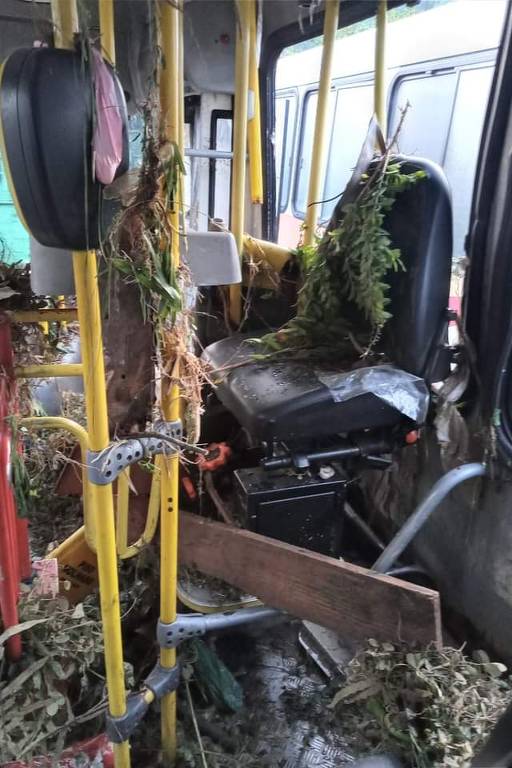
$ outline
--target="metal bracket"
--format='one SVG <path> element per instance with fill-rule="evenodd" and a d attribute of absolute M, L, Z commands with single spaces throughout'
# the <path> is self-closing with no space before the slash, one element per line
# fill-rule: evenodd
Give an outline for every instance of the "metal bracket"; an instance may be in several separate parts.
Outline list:
<path fill-rule="evenodd" d="M 263 607 L 256 607 L 236 610 L 232 612 L 216 613 L 206 615 L 200 614 L 179 614 L 173 623 L 165 623 L 159 620 L 157 627 L 157 640 L 161 648 L 176 648 L 184 641 L 201 636 L 210 631 L 221 630 L 248 624 L 282 615 L 282 612 L 276 609 Z"/>
<path fill-rule="evenodd" d="M 141 690 L 128 696 L 126 703 L 126 711 L 123 716 L 114 717 L 107 712 L 106 719 L 106 731 L 108 739 L 114 743 L 120 743 L 129 739 L 138 725 L 142 721 L 148 710 L 151 702 L 146 699 L 145 691 Z M 157 663 L 144 682 L 144 687 L 152 692 L 157 701 L 165 695 L 174 691 L 178 688 L 180 677 L 180 666 L 176 665 L 167 669 Z"/>
<path fill-rule="evenodd" d="M 109 740 L 114 743 L 120 743 L 127 740 L 144 717 L 149 708 L 149 704 L 144 697 L 144 692 L 140 691 L 129 695 L 126 701 L 126 712 L 121 716 L 114 717 L 107 712 L 106 719 L 106 733 Z"/>
<path fill-rule="evenodd" d="M 108 485 L 118 478 L 121 472 L 129 466 L 142 460 L 159 454 L 172 455 L 177 452 L 178 446 L 171 441 L 182 441 L 182 424 L 180 420 L 166 422 L 160 421 L 155 424 L 151 431 L 162 436 L 163 440 L 157 436 L 153 437 L 127 438 L 118 444 L 114 444 L 101 451 L 87 451 L 87 464 L 89 480 L 96 485 Z"/>
<path fill-rule="evenodd" d="M 161 698 L 166 694 L 174 692 L 178 687 L 180 680 L 181 668 L 179 664 L 169 668 L 165 668 L 157 663 L 144 682 L 145 686 L 151 690 L 157 700 Z"/>

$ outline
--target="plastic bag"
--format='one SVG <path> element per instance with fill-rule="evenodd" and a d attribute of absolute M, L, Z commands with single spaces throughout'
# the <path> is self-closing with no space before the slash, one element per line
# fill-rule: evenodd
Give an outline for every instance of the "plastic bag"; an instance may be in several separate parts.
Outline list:
<path fill-rule="evenodd" d="M 113 76 L 98 50 L 92 49 L 96 116 L 93 140 L 93 177 L 104 185 L 108 185 L 112 183 L 123 156 L 123 121 Z"/>

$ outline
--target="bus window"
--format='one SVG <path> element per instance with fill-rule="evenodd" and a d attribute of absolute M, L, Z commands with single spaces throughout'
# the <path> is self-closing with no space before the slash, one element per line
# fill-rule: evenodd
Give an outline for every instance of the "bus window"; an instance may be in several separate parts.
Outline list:
<path fill-rule="evenodd" d="M 493 73 L 492 65 L 478 68 L 464 70 L 460 72 L 455 105 L 444 165 L 445 171 L 451 184 L 454 228 L 454 259 L 459 260 L 464 256 L 464 241 L 468 228 L 473 186 L 481 134 Z"/>
<path fill-rule="evenodd" d="M 209 213 L 210 218 L 221 219 L 227 226 L 230 220 L 231 160 L 227 159 L 210 160 L 210 190 Z M 213 110 L 212 119 L 210 148 L 221 151 L 232 151 L 232 113 L 224 110 Z"/>
<path fill-rule="evenodd" d="M 454 71 L 399 78 L 393 90 L 392 99 L 392 112 L 389 135 L 393 136 L 401 118 L 401 111 L 408 105 L 407 113 L 398 140 L 398 147 L 402 153 L 425 157 L 441 165 L 443 164 L 457 82 L 457 75 Z M 434 115 L 436 122 L 431 122 Z"/>
<path fill-rule="evenodd" d="M 292 164 L 292 156 L 294 144 L 297 106 L 297 94 L 287 94 L 276 99 L 275 110 L 275 168 L 278 212 L 285 211 L 288 201 L 290 188 Z"/>
<path fill-rule="evenodd" d="M 0 260 L 8 263 L 25 262 L 29 262 L 29 239 L 28 234 L 18 217 L 14 203 L 11 197 L 3 164 L 0 155 Z"/>
<path fill-rule="evenodd" d="M 294 199 L 294 208 L 296 213 L 302 217 L 304 216 L 307 204 L 308 187 L 310 172 L 312 155 L 314 150 L 313 143 L 315 120 L 317 101 L 317 91 L 310 91 L 306 97 L 302 122 L 301 133 L 300 150 L 296 175 L 296 179 Z M 332 122 L 334 109 L 335 93 L 331 91 L 331 96 L 329 104 L 329 113 L 327 119 L 327 124 L 332 132 Z M 328 147 L 330 143 L 330 137 L 326 143 Z"/>
<path fill-rule="evenodd" d="M 339 196 L 343 191 L 349 179 L 360 152 L 362 139 L 365 135 L 373 110 L 373 84 L 363 84 L 340 89 L 337 92 L 334 123 L 329 152 L 329 160 L 323 194 L 323 198 L 326 202 L 322 206 L 321 219 L 325 221 L 329 219 Z"/>

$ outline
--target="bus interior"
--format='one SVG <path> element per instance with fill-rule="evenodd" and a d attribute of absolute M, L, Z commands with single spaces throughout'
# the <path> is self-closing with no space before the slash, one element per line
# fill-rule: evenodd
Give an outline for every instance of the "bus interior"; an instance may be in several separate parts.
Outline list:
<path fill-rule="evenodd" d="M 0 702 L 11 702 L 5 734 L 18 734 L 20 706 L 29 736 L 0 748 L 0 765 L 11 767 L 66 766 L 93 734 L 87 765 L 254 766 L 261 768 L 352 765 L 413 768 L 511 766 L 509 665 L 512 661 L 511 391 L 510 126 L 512 111 L 512 13 L 507 0 L 2 0 L 0 11 L 0 363 Z M 394 733 L 352 752 L 345 740 L 355 721 L 323 717 L 357 694 L 369 705 L 360 732 L 390 725 L 376 710 L 384 690 L 352 677 L 363 645 L 368 655 L 403 653 L 405 668 L 423 653 L 483 653 L 478 663 L 502 698 L 484 725 L 462 727 L 453 757 L 441 726 L 426 738 L 418 707 L 404 743 Z M 44 706 L 52 727 L 33 716 L 42 706 L 17 697 L 44 662 L 29 634 L 56 617 L 26 612 L 41 595 L 62 614 L 84 618 L 96 600 L 103 700 L 91 706 L 95 725 L 77 732 L 63 728 L 64 705 L 74 726 L 86 717 L 75 701 L 72 677 Z M 241 665 L 249 643 L 267 642 L 263 666 L 275 664 L 273 633 L 317 667 L 313 677 L 295 660 L 292 715 L 275 692 L 246 691 L 254 711 L 270 696 L 264 745 L 271 744 L 272 719 L 279 721 L 284 740 L 260 754 L 248 714 L 246 749 L 207 750 L 200 729 L 217 748 L 225 742 L 201 708 L 207 700 L 236 713 L 242 687 L 215 653 L 216 637 Z M 301 711 L 297 700 L 305 684 L 323 691 Z M 398 715 L 413 718 L 415 704 L 399 699 Z M 136 670 L 129 683 L 122 659 Z M 141 733 L 157 743 L 141 749 Z M 187 732 L 197 743 L 189 755 Z M 434 660 L 424 674 L 434 680 Z"/>

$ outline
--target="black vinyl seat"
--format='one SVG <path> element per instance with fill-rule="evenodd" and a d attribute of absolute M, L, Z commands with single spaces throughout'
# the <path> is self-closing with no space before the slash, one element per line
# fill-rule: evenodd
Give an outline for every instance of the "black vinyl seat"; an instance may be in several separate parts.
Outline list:
<path fill-rule="evenodd" d="M 429 161 L 416 158 L 400 158 L 405 172 L 425 170 L 426 176 L 398 197 L 386 223 L 394 247 L 400 248 L 405 270 L 391 274 L 390 309 L 393 316 L 386 326 L 381 347 L 391 364 L 335 373 L 293 360 L 260 362 L 250 360 L 256 349 L 242 335 L 235 335 L 210 345 L 203 355 L 215 370 L 226 369 L 217 384 L 216 393 L 219 399 L 252 436 L 266 441 L 317 437 L 393 426 L 401 423 L 422 424 L 427 414 L 430 383 L 441 380 L 449 374 L 449 364 L 441 352 L 446 335 L 452 251 L 452 219 L 450 195 L 446 179 L 441 169 Z M 233 362 L 246 365 L 232 367 Z M 340 216 L 336 210 L 332 218 Z"/>

